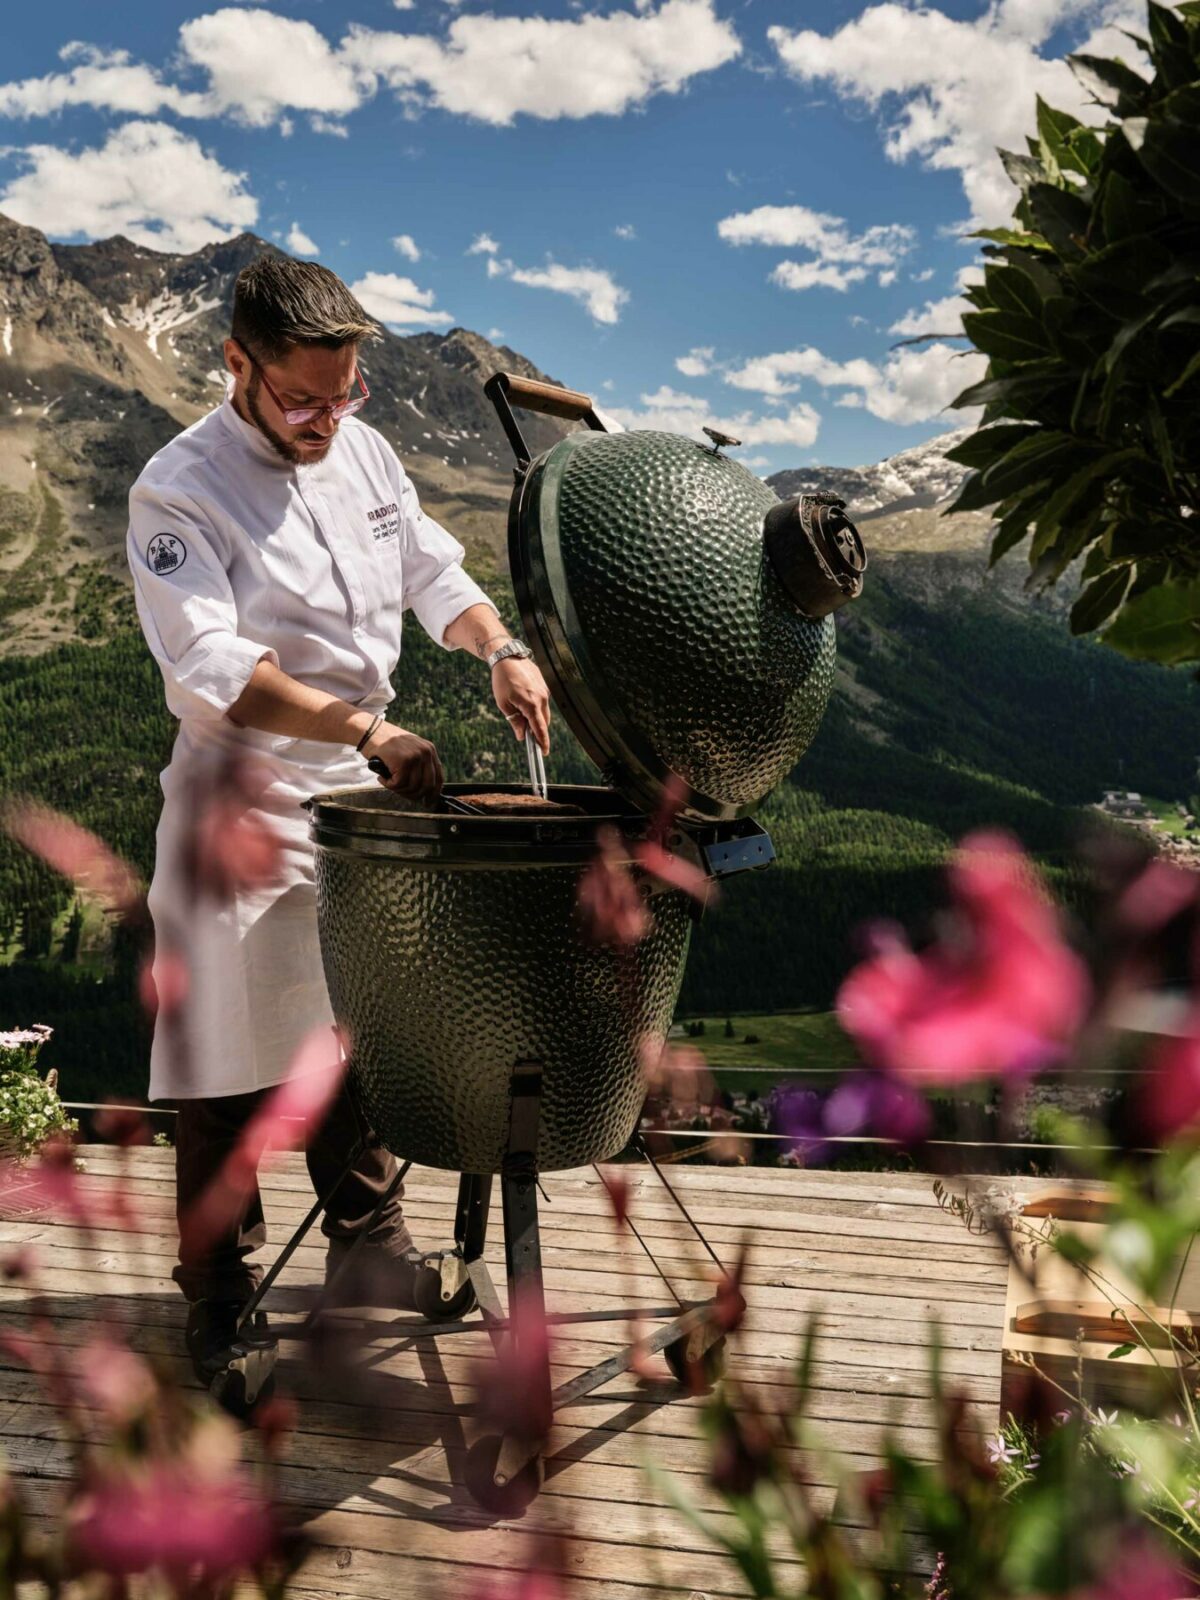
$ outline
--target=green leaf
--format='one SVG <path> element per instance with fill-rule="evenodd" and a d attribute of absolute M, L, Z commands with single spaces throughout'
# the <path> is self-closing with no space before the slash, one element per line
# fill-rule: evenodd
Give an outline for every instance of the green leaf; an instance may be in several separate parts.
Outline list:
<path fill-rule="evenodd" d="M 1108 572 L 1097 578 L 1084 589 L 1073 605 L 1070 614 L 1070 632 L 1077 635 L 1091 632 L 1107 620 L 1120 605 L 1130 584 L 1132 573 L 1129 567 L 1121 567 Z"/>
<path fill-rule="evenodd" d="M 1041 431 L 1035 424 L 1011 423 L 981 428 L 944 453 L 947 459 L 969 468 L 982 470 L 992 465 L 1020 441 Z"/>
<path fill-rule="evenodd" d="M 1150 100 L 1151 84 L 1120 61 L 1080 53 L 1066 56 L 1068 64 L 1077 77 L 1094 91 L 1099 87 L 1115 90 L 1117 95 L 1115 105 L 1122 116 L 1128 116 L 1132 111 L 1143 108 Z"/>
<path fill-rule="evenodd" d="M 1108 245 L 1091 253 L 1081 262 L 1068 268 L 1068 277 L 1090 301 L 1112 316 L 1124 321 L 1143 314 L 1147 308 L 1146 291 L 1150 281 L 1170 265 L 1170 254 L 1158 241 L 1146 234 L 1139 234 Z"/>
<path fill-rule="evenodd" d="M 1108 1353 L 1106 1359 L 1111 1360 L 1115 1360 L 1120 1359 L 1134 1352 L 1138 1347 L 1133 1343 L 1124 1343 L 1116 1347 Z"/>
<path fill-rule="evenodd" d="M 994 501 L 1006 499 L 1038 482 L 1077 469 L 1081 461 L 1086 461 L 1090 451 L 1071 435 L 1043 428 L 1034 435 L 1019 442 L 999 461 L 984 472 L 982 487 Z"/>
<path fill-rule="evenodd" d="M 1022 193 L 1026 193 L 1032 185 L 1045 182 L 1047 173 L 1041 162 L 1030 155 L 1023 155 L 1001 149 L 997 151 L 1006 173 L 1012 183 L 1021 189 Z"/>
<path fill-rule="evenodd" d="M 1047 155 L 1060 170 L 1073 170 L 1086 177 L 1089 170 L 1070 146 L 1069 135 L 1081 126 L 1078 120 L 1066 113 L 1051 108 L 1039 95 L 1036 101 L 1036 118 L 1039 137 L 1044 154 L 1043 161 Z"/>
<path fill-rule="evenodd" d="M 1171 10 L 1149 0 L 1148 9 L 1151 54 L 1160 82 L 1172 90 L 1191 83 L 1197 75 L 1197 71 L 1187 27 Z"/>
<path fill-rule="evenodd" d="M 1128 600 L 1114 622 L 1103 636 L 1106 643 L 1132 658 L 1153 660 L 1168 664 L 1179 664 L 1200 659 L 1200 579 L 1184 583 L 1162 583 Z"/>
<path fill-rule="evenodd" d="M 1039 318 L 1006 311 L 965 312 L 962 319 L 964 331 L 976 348 L 986 354 L 1016 363 L 1039 359 L 1046 356 L 1049 346 Z"/>
<path fill-rule="evenodd" d="M 1137 154 L 1147 173 L 1168 193 L 1188 204 L 1200 204 L 1200 162 L 1196 161 L 1197 133 L 1195 126 L 1187 127 L 1155 119 L 1147 122 L 1143 141 Z M 1171 95 L 1163 105 L 1164 111 L 1177 96 Z M 1178 94 L 1189 93 L 1185 89 Z"/>
<path fill-rule="evenodd" d="M 1180 376 L 1171 383 L 1164 391 L 1164 398 L 1170 398 L 1200 372 L 1200 351 L 1191 357 Z"/>
<path fill-rule="evenodd" d="M 963 511 L 987 509 L 1002 497 L 995 493 L 988 494 L 984 480 L 984 473 L 975 472 L 965 480 L 953 502 L 941 514 L 949 516 Z"/>
<path fill-rule="evenodd" d="M 1061 257 L 1074 260 L 1082 257 L 1086 249 L 1085 240 L 1091 217 L 1091 209 L 1083 199 L 1076 194 L 1040 181 L 1030 187 L 1027 198 L 1038 231 L 1047 239 Z"/>
<path fill-rule="evenodd" d="M 1098 202 L 1105 239 L 1108 245 L 1114 245 L 1132 236 L 1145 234 L 1163 218 L 1164 208 L 1160 199 L 1146 192 L 1144 185 L 1140 191 L 1120 172 L 1114 169 L 1105 176 Z"/>
<path fill-rule="evenodd" d="M 1033 250 L 1046 251 L 1052 247 L 1037 234 L 1015 230 L 1010 228 L 999 227 L 974 231 L 969 237 L 988 240 L 999 244 Z"/>
<path fill-rule="evenodd" d="M 1041 297 L 1030 278 L 1012 266 L 989 265 L 986 270 L 983 289 L 994 309 L 1032 318 L 1036 321 L 1040 317 L 1042 309 Z"/>

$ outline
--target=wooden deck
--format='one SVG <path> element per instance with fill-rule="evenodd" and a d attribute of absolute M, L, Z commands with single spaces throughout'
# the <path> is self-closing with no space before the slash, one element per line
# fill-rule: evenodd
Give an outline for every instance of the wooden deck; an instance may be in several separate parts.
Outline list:
<path fill-rule="evenodd" d="M 734 1565 L 665 1503 L 641 1470 L 646 1455 L 680 1477 L 719 1527 L 727 1518 L 705 1480 L 706 1448 L 697 1431 L 699 1401 L 682 1395 L 661 1366 L 661 1381 L 626 1374 L 557 1417 L 542 1495 L 521 1519 L 494 1519 L 476 1508 L 461 1486 L 461 1465 L 472 1436 L 470 1370 L 490 1347 L 481 1334 L 418 1342 L 405 1339 L 380 1312 L 379 1335 L 341 1380 L 316 1379 L 295 1344 L 283 1344 L 280 1385 L 300 1402 L 300 1431 L 286 1443 L 280 1488 L 315 1542 L 296 1590 L 387 1600 L 473 1600 L 482 1568 L 520 1570 L 538 1533 L 557 1533 L 580 1600 L 635 1600 L 744 1594 Z M 996 1427 L 1006 1266 L 1001 1247 L 938 1209 L 927 1176 L 795 1172 L 760 1168 L 675 1167 L 670 1176 L 717 1253 L 730 1263 L 744 1234 L 751 1235 L 747 1320 L 731 1356 L 731 1368 L 765 1400 L 781 1393 L 808 1312 L 820 1310 L 823 1330 L 810 1409 L 826 1442 L 856 1469 L 874 1464 L 881 1423 L 893 1418 L 911 1448 L 930 1454 L 935 1444 L 925 1403 L 931 1318 L 942 1323 L 946 1369 L 976 1398 L 980 1429 Z M 63 1340 L 81 1343 L 91 1322 L 119 1322 L 134 1348 L 166 1355 L 190 1383 L 188 1364 L 180 1355 L 184 1302 L 168 1276 L 174 1261 L 172 1151 L 145 1148 L 131 1155 L 127 1185 L 143 1218 L 142 1231 L 102 1231 L 86 1244 L 72 1228 L 10 1205 L 0 1219 L 0 1256 L 32 1243 Z M 618 1239 L 605 1194 L 592 1171 L 546 1177 L 541 1235 L 550 1310 L 569 1311 L 665 1302 L 663 1285 L 644 1255 Z M 0 1444 L 33 1512 L 51 1516 L 68 1458 L 36 1379 L 0 1354 Z M 683 1296 L 711 1293 L 702 1254 L 649 1169 L 624 1168 L 631 1178 L 633 1216 Z M 451 1237 L 456 1184 L 452 1174 L 413 1172 L 404 1205 L 418 1242 L 430 1248 Z M 275 1247 L 284 1242 L 312 1200 L 302 1161 L 288 1156 L 264 1177 L 264 1197 Z M 554 1381 L 560 1384 L 628 1341 L 626 1323 L 569 1326 L 554 1345 Z M 323 1272 L 323 1240 L 315 1232 L 292 1260 L 269 1304 L 281 1318 L 297 1311 Z M 87 1186 L 112 1184 L 120 1156 L 106 1146 L 86 1148 Z M 6 1283 L 0 1290 L 0 1329 L 23 1328 L 29 1291 Z M 498 1214 L 489 1257 L 495 1279 L 504 1281 Z M 828 1485 L 831 1473 L 814 1461 L 814 1480 Z"/>

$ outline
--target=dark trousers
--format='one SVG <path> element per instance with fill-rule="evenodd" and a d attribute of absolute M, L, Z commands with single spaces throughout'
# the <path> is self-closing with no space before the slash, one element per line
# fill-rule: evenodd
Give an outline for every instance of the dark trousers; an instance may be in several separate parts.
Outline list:
<path fill-rule="evenodd" d="M 217 1176 L 251 1118 L 271 1091 L 263 1090 L 247 1094 L 177 1101 L 176 1148 L 176 1207 L 180 1230 L 179 1264 L 172 1274 L 188 1300 L 215 1299 L 245 1302 L 261 1280 L 263 1269 L 247 1258 L 267 1242 L 267 1229 L 256 1183 L 238 1215 L 217 1238 L 196 1239 L 188 1223 L 194 1206 Z M 353 1239 L 368 1225 L 374 1209 L 398 1170 L 394 1156 L 379 1147 L 362 1152 L 327 1204 L 322 1223 L 323 1234 L 332 1239 Z M 309 1175 L 317 1194 L 324 1197 L 335 1184 L 359 1136 L 359 1126 L 344 1086 L 321 1125 L 310 1131 L 305 1150 Z M 402 1186 L 391 1199 L 369 1236 L 375 1242 L 407 1248 L 410 1243 L 401 1212 Z"/>

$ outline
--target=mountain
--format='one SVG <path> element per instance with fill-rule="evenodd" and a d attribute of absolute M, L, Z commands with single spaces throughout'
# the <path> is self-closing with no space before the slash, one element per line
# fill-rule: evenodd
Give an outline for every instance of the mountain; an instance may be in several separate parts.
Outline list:
<path fill-rule="evenodd" d="M 1069 906 L 1086 906 L 1087 880 L 1069 848 L 1094 800 L 1117 785 L 1169 802 L 1193 795 L 1200 742 L 1200 688 L 1184 675 L 1126 660 L 1092 640 L 1071 638 L 1060 614 L 1065 594 L 1027 595 L 1019 553 L 987 567 L 992 520 L 984 513 L 941 515 L 963 475 L 943 455 L 955 433 L 872 466 L 799 468 L 768 480 L 781 496 L 824 487 L 845 494 L 870 554 L 864 598 L 837 613 L 839 677 L 814 746 L 760 813 L 780 855 L 778 869 L 733 880 L 695 931 L 682 1006 L 710 1016 L 829 1002 L 852 955 L 854 929 L 879 914 L 920 926 L 941 897 L 940 867 L 952 842 L 976 827 L 1002 825 L 1022 837 Z M 121 239 L 63 247 L 0 217 L 0 793 L 31 793 L 99 832 L 147 878 L 174 724 L 163 706 L 160 675 L 135 624 L 124 557 L 125 493 L 148 455 L 218 397 L 217 357 L 236 271 L 267 243 L 250 235 L 185 256 L 148 251 Z M 73 1099 L 144 1091 L 148 1040 L 135 994 L 138 949 L 94 917 L 73 918 L 70 888 L 0 832 L 0 1028 L 42 1020 L 58 1029 L 47 1055 Z M 510 622 L 518 620 L 502 557 L 510 472 L 509 448 L 481 394 L 481 380 L 498 367 L 542 377 L 529 361 L 464 329 L 387 338 L 368 352 L 372 422 L 398 445 L 431 513 L 451 526 Z M 449 775 L 477 780 L 522 780 L 520 752 L 490 703 L 475 660 L 438 649 L 414 627 L 395 675 L 398 715 L 436 743 Z M 549 765 L 554 781 L 593 781 L 596 774 L 558 719 Z M 531 443 L 544 448 L 562 431 L 547 419 L 530 419 Z"/>
<path fill-rule="evenodd" d="M 945 451 L 968 436 L 971 430 L 966 428 L 946 433 L 926 443 L 906 450 L 875 465 L 850 468 L 818 466 L 784 470 L 766 479 L 781 499 L 819 490 L 833 491 L 845 499 L 857 522 L 887 514 L 939 505 L 951 499 L 966 476 L 968 470 L 945 459 Z"/>
<path fill-rule="evenodd" d="M 228 330 L 234 280 L 244 264 L 275 247 L 249 233 L 188 255 L 153 251 L 119 237 L 88 245 L 52 245 L 40 232 L 0 216 L 0 617 L 6 622 L 0 653 L 37 651 L 78 636 L 102 638 L 127 619 L 124 546 L 127 490 L 150 455 L 219 400 L 225 381 L 220 351 Z M 544 380 L 546 375 L 520 354 L 461 327 L 447 332 L 400 336 L 387 332 L 363 352 L 371 392 L 370 418 L 402 455 L 432 515 L 451 522 L 472 553 L 495 564 L 510 480 L 511 450 L 481 389 L 485 378 L 500 368 Z M 534 416 L 523 421 L 531 444 L 543 449 L 563 433 L 562 423 Z"/>

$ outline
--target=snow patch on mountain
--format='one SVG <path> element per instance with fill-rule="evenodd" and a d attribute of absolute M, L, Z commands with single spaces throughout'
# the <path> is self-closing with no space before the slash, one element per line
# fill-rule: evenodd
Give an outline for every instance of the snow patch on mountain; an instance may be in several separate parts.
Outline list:
<path fill-rule="evenodd" d="M 144 334 L 150 351 L 161 359 L 157 344 L 160 337 L 221 306 L 222 296 L 204 300 L 191 293 L 177 293 L 165 288 L 161 293 L 144 303 L 130 301 L 119 308 L 119 315 L 126 325 Z"/>
<path fill-rule="evenodd" d="M 819 490 L 833 491 L 845 499 L 850 515 L 859 518 L 937 505 L 953 497 L 967 475 L 967 469 L 946 459 L 945 452 L 969 436 L 973 430 L 965 428 L 942 434 L 934 439 L 875 464 L 852 468 L 817 466 L 783 470 L 766 480 L 782 499 Z"/>

